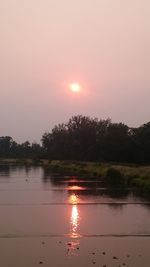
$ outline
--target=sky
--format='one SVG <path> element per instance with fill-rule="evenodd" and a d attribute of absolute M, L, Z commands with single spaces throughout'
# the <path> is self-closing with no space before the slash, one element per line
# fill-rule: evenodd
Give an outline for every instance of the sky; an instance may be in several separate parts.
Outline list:
<path fill-rule="evenodd" d="M 26 140 L 39 142 L 44 132 L 49 131 L 58 123 L 66 122 L 74 115 L 80 114 L 101 119 L 111 118 L 113 122 L 124 122 L 130 126 L 135 127 L 150 121 L 150 14 L 150 0 L 144 0 L 59 0 L 0 0 L 0 136 L 10 135 L 18 142 L 22 142 Z M 82 88 L 81 93 L 74 93 L 69 90 L 69 85 L 72 81 L 80 84 Z"/>

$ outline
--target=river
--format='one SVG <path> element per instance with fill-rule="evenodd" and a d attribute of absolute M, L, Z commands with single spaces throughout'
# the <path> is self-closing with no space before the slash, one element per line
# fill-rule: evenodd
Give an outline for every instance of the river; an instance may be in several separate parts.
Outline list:
<path fill-rule="evenodd" d="M 32 267 L 42 265 L 42 266 L 63 267 L 85 267 L 83 266 L 112 267 L 126 266 L 135 267 L 150 267 L 150 255 L 149 251 L 150 241 L 150 204 L 147 200 L 137 196 L 128 190 L 109 190 L 103 187 L 102 182 L 92 178 L 67 174 L 55 173 L 41 167 L 32 167 L 8 165 L 0 165 L 0 266 L 5 267 Z"/>

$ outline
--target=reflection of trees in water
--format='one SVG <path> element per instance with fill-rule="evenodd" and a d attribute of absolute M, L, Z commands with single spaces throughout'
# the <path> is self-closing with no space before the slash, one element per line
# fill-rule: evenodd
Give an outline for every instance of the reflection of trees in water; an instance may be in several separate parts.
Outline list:
<path fill-rule="evenodd" d="M 130 191 L 126 189 L 121 188 L 119 189 L 120 188 L 116 189 L 109 189 L 111 188 L 107 189 L 106 188 L 105 195 L 107 195 L 112 198 L 117 198 L 122 199 L 128 197 L 130 193 Z"/>
<path fill-rule="evenodd" d="M 124 205 L 117 203 L 111 203 L 107 205 L 109 206 L 108 207 L 111 209 L 115 209 L 114 210 L 120 211 L 124 209 Z"/>
<path fill-rule="evenodd" d="M 17 172 L 25 172 L 28 176 L 29 171 L 31 170 L 31 166 L 25 165 L 11 165 L 10 169 L 12 173 Z"/>
<path fill-rule="evenodd" d="M 0 164 L 0 177 L 4 176 L 9 178 L 10 174 L 10 167 L 11 169 L 10 165 L 6 164 Z"/>
<path fill-rule="evenodd" d="M 117 188 L 119 189 L 104 188 L 103 182 L 95 178 L 91 179 L 87 178 L 84 176 L 71 176 L 58 173 L 54 173 L 47 169 L 44 169 L 43 176 L 43 182 L 46 183 L 50 183 L 56 187 L 63 188 L 61 189 L 65 189 L 68 191 L 68 195 L 76 194 L 80 197 L 84 196 L 105 197 L 110 197 L 116 199 L 124 199 L 128 197 L 130 193 L 130 191 L 126 189 L 120 188 L 122 189 Z"/>
<path fill-rule="evenodd" d="M 25 165 L 13 165 L 11 169 L 13 173 L 14 172 L 20 172 L 20 173 L 24 172 L 26 175 L 27 177 L 31 171 L 32 171 L 32 172 L 37 170 L 39 167 L 35 166 L 32 166 L 27 164 Z"/>
<path fill-rule="evenodd" d="M 61 186 L 60 182 L 61 178 L 59 174 L 54 174 L 47 172 L 44 170 L 42 180 L 44 183 L 51 183 L 58 186 Z"/>
<path fill-rule="evenodd" d="M 26 176 L 28 176 L 30 172 L 31 171 L 36 170 L 40 167 L 35 166 L 25 165 L 21 165 L 5 164 L 0 164 L 0 179 L 3 175 L 4 178 L 4 176 L 8 178 L 10 178 L 12 174 L 17 173 L 15 172 L 19 173 L 18 172 L 22 175 L 22 173 L 25 173 Z"/>

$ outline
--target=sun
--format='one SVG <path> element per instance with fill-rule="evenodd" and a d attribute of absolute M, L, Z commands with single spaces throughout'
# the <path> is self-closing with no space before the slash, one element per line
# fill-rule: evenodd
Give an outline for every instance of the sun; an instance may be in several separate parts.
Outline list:
<path fill-rule="evenodd" d="M 69 86 L 70 90 L 75 93 L 79 93 L 81 90 L 81 85 L 78 83 L 71 83 Z"/>

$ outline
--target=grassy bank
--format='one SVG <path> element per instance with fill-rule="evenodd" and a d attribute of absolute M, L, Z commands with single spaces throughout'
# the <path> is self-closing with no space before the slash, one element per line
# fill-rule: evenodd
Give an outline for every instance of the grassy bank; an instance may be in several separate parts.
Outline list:
<path fill-rule="evenodd" d="M 108 164 L 96 162 L 85 162 L 63 161 L 52 161 L 46 165 L 50 167 L 50 168 L 56 171 L 61 171 L 68 172 L 71 174 L 83 174 L 89 177 L 89 176 L 93 178 L 103 180 L 104 184 L 108 187 L 115 187 L 132 188 L 135 190 L 137 189 L 148 196 L 150 193 L 150 166 L 130 166 L 126 165 Z"/>
<path fill-rule="evenodd" d="M 28 159 L 0 159 L 1 164 L 36 165 L 45 167 L 58 172 L 63 172 L 68 173 L 73 175 L 76 174 L 81 174 L 85 175 L 94 179 L 103 180 L 104 184 L 108 187 L 118 187 L 138 189 L 142 193 L 147 194 L 145 195 L 150 195 L 150 166 L 120 165 L 107 163 L 91 162 L 66 161 L 52 160 L 53 161 L 47 160 L 42 160 L 34 159 L 36 160 Z"/>

